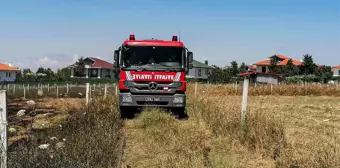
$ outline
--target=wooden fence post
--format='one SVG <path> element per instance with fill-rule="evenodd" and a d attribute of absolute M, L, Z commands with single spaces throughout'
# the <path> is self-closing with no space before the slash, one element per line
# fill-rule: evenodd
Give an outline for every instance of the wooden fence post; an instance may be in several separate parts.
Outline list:
<path fill-rule="evenodd" d="M 118 93 L 118 88 L 116 84 L 115 86 L 115 94 L 117 97 Z"/>
<path fill-rule="evenodd" d="M 0 113 L 1 119 L 0 117 L 1 127 L 0 125 L 1 129 L 0 131 L 1 135 L 0 141 L 1 139 L 1 168 L 7 168 L 7 145 L 8 141 L 7 134 L 8 129 L 7 128 L 7 94 L 6 90 L 0 90 Z"/>
<path fill-rule="evenodd" d="M 195 82 L 194 95 L 196 98 L 197 94 L 197 82 Z"/>
<path fill-rule="evenodd" d="M 67 92 L 66 92 L 68 96 L 69 90 L 69 86 L 68 82 L 66 86 L 67 88 Z"/>
<path fill-rule="evenodd" d="M 57 85 L 56 87 L 56 95 L 57 99 L 59 95 L 59 90 Z"/>
<path fill-rule="evenodd" d="M 105 84 L 104 87 L 104 98 L 106 98 L 107 92 L 107 84 Z"/>
<path fill-rule="evenodd" d="M 86 83 L 86 105 L 88 105 L 89 99 L 89 98 L 90 84 L 88 83 Z"/>
<path fill-rule="evenodd" d="M 241 123 L 243 126 L 246 120 L 246 111 L 247 101 L 248 95 L 249 83 L 249 79 L 246 75 L 244 78 L 243 87 L 242 103 L 241 116 Z"/>
<path fill-rule="evenodd" d="M 23 96 L 25 100 L 26 98 L 26 87 L 24 85 L 23 90 L 23 92 L 24 96 Z"/>

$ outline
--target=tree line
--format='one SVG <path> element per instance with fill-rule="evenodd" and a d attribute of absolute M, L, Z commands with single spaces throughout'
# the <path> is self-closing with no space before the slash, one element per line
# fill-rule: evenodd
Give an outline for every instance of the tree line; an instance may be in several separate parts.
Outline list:
<path fill-rule="evenodd" d="M 314 61 L 312 55 L 306 54 L 303 57 L 301 67 L 294 64 L 292 59 L 289 59 L 286 65 L 281 66 L 277 66 L 278 60 L 276 59 L 271 59 L 268 68 L 270 73 L 282 74 L 284 78 L 286 83 L 311 82 L 317 82 L 326 83 L 332 80 L 340 80 L 332 76 L 334 75 L 331 70 L 331 66 L 321 65 L 323 66 L 318 66 Z M 239 75 L 244 72 L 248 71 L 248 66 L 243 61 L 240 65 L 235 61 L 231 61 L 229 66 L 223 67 L 219 67 L 215 65 L 211 65 L 215 68 L 210 72 L 208 72 L 208 81 L 211 83 L 229 83 L 242 80 L 242 79 Z"/>
<path fill-rule="evenodd" d="M 326 83 L 333 78 L 332 72 L 330 66 L 317 66 L 314 62 L 312 55 L 307 54 L 303 55 L 302 66 L 296 66 L 291 58 L 286 65 L 282 66 L 276 66 L 278 60 L 274 59 L 270 59 L 270 64 L 268 68 L 270 73 L 277 73 L 283 75 L 287 82 L 294 83 L 303 81 L 312 82 L 319 82 Z M 62 82 L 74 80 L 82 80 L 79 78 L 71 79 L 71 70 L 67 67 L 59 69 L 55 72 L 49 68 L 39 67 L 34 74 L 30 69 L 23 69 L 18 72 L 16 76 L 16 83 L 39 82 Z M 240 73 L 248 72 L 248 65 L 243 62 L 239 65 L 237 61 L 231 61 L 230 64 L 224 67 L 220 67 L 215 65 L 211 65 L 214 67 L 211 72 L 209 71 L 207 72 L 208 78 L 208 82 L 213 83 L 230 83 L 242 80 Z M 73 66 L 74 70 L 74 76 L 81 77 L 85 77 L 85 65 L 84 58 L 80 57 Z M 115 69 L 115 78 L 118 78 L 118 69 Z"/>

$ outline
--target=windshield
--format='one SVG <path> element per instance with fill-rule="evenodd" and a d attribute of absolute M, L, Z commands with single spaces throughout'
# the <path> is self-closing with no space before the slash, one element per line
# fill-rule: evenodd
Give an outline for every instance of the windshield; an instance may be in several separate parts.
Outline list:
<path fill-rule="evenodd" d="M 182 56 L 183 48 L 179 47 L 156 46 L 155 47 L 151 46 L 129 46 L 125 52 L 124 53 L 123 59 L 123 63 L 126 68 L 138 66 L 139 67 L 141 66 L 147 68 L 147 67 L 158 68 L 181 68 L 183 63 Z"/>

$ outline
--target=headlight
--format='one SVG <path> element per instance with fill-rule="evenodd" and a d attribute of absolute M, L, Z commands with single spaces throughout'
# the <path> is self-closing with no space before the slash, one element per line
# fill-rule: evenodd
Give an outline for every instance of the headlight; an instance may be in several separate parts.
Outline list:
<path fill-rule="evenodd" d="M 183 103 L 184 100 L 183 97 L 176 97 L 173 99 L 173 103 Z"/>
<path fill-rule="evenodd" d="M 132 102 L 132 97 L 128 95 L 124 95 L 123 97 L 122 95 L 122 102 Z"/>

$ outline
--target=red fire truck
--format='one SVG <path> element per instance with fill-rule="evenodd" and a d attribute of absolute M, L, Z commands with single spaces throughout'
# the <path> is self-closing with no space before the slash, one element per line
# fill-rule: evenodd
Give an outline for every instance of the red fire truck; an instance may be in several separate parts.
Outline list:
<path fill-rule="evenodd" d="M 121 116 L 124 118 L 133 114 L 135 110 L 148 106 L 159 107 L 169 109 L 180 117 L 184 117 L 187 116 L 185 106 L 186 108 L 186 75 L 193 66 L 193 53 L 188 50 L 182 42 L 178 40 L 177 36 L 172 36 L 172 40 L 157 40 L 153 39 L 149 40 L 136 40 L 134 34 L 131 34 L 128 40 L 125 40 L 121 46 L 114 52 L 114 64 L 119 70 L 119 104 Z"/>

